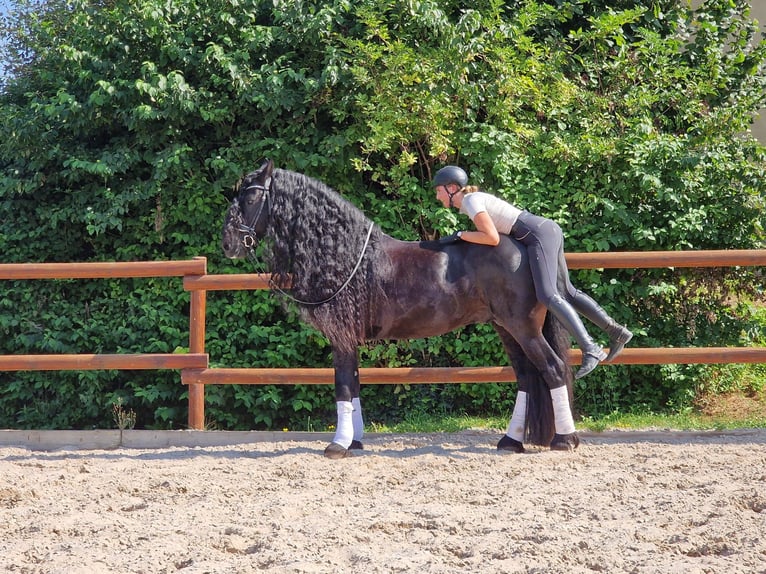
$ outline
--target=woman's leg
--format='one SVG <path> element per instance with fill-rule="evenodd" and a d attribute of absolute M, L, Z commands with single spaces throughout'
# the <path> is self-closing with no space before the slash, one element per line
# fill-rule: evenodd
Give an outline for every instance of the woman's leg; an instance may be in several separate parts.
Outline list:
<path fill-rule="evenodd" d="M 599 362 L 605 360 L 607 355 L 600 346 L 594 342 L 574 308 L 562 297 L 557 292 L 545 302 L 547 307 L 565 327 L 577 342 L 582 352 L 582 361 L 581 366 L 574 378 L 582 378 L 598 366 Z"/>
<path fill-rule="evenodd" d="M 577 342 L 583 354 L 581 367 L 576 374 L 576 378 L 581 378 L 593 370 L 607 356 L 601 347 L 594 342 L 572 305 L 559 294 L 557 286 L 560 261 L 559 254 L 563 252 L 563 234 L 558 224 L 550 220 L 524 212 L 514 227 L 513 235 L 526 246 L 537 298 L 564 326 Z"/>
<path fill-rule="evenodd" d="M 585 293 L 575 288 L 570 281 L 566 264 L 563 248 L 559 255 L 559 265 L 564 272 L 562 276 L 565 281 L 565 295 L 570 304 L 581 314 L 592 322 L 609 336 L 609 353 L 604 362 L 609 362 L 619 355 L 627 343 L 632 339 L 633 335 L 630 330 L 615 321 L 595 300 Z"/>

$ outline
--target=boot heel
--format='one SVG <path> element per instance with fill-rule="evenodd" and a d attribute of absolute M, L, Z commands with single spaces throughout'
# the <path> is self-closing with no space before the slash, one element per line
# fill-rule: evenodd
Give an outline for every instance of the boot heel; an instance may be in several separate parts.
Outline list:
<path fill-rule="evenodd" d="M 610 340 L 610 344 L 609 353 L 604 362 L 610 362 L 620 354 L 626 345 L 633 337 L 633 333 L 623 326 L 619 326 L 614 332 L 609 332 Z"/>

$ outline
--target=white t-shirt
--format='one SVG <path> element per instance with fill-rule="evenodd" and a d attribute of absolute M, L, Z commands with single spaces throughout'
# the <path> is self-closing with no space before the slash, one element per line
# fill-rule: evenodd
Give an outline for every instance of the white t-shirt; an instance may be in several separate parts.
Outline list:
<path fill-rule="evenodd" d="M 493 195 L 479 191 L 465 194 L 462 201 L 460 212 L 467 215 L 473 220 L 477 213 L 486 212 L 499 232 L 506 235 L 510 233 L 522 210 L 507 202 Z"/>

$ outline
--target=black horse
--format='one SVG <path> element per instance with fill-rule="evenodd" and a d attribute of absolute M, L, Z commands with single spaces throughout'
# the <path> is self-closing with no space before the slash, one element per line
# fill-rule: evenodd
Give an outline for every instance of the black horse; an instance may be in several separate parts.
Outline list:
<path fill-rule="evenodd" d="M 522 441 L 510 438 L 512 425 L 526 442 L 559 450 L 572 450 L 580 443 L 574 429 L 571 408 L 573 375 L 567 359 L 572 340 L 561 324 L 537 301 L 524 247 L 505 235 L 496 248 L 463 242 L 444 244 L 433 241 L 409 242 L 390 238 L 353 205 L 324 184 L 301 174 L 276 168 L 268 161 L 241 181 L 225 218 L 222 246 L 227 257 L 240 258 L 252 255 L 255 245 L 263 240 L 273 287 L 298 304 L 303 318 L 323 333 L 332 345 L 338 420 L 336 435 L 324 454 L 332 459 L 349 455 L 349 449 L 362 448 L 363 423 L 359 399 L 358 346 L 368 340 L 423 338 L 443 334 L 469 324 L 491 322 L 499 335 L 516 374 L 519 393 L 508 433 L 498 441 L 498 449 L 523 452 Z"/>

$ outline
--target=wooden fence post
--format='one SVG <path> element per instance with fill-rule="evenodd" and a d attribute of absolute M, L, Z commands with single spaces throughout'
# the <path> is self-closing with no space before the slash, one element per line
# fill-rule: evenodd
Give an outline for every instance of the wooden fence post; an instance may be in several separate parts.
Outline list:
<path fill-rule="evenodd" d="M 190 292 L 190 302 L 189 353 L 205 353 L 206 290 L 198 290 Z M 188 385 L 188 425 L 191 430 L 204 430 L 205 424 L 204 387 L 204 383 L 196 383 Z M 207 261 L 205 257 L 195 258 Z"/>

